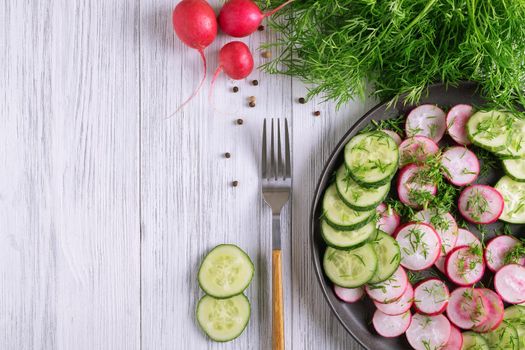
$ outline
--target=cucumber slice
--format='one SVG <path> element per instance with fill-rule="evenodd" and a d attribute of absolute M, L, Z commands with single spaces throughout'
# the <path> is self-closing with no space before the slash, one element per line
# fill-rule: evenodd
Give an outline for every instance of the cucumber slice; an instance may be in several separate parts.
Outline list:
<path fill-rule="evenodd" d="M 230 341 L 236 338 L 243 332 L 247 325 L 250 317 L 251 309 L 248 298 L 243 293 L 238 295 L 224 299 L 218 299 L 208 295 L 203 296 L 198 303 L 196 313 L 198 324 L 202 329 L 212 340 L 220 342 Z"/>
<path fill-rule="evenodd" d="M 378 266 L 375 274 L 368 283 L 373 284 L 385 281 L 392 276 L 399 266 L 400 264 L 400 249 L 398 243 L 394 238 L 382 231 L 378 230 L 375 240 L 371 243 L 375 251 L 378 258 Z"/>
<path fill-rule="evenodd" d="M 502 151 L 506 148 L 508 141 L 509 130 L 511 130 L 512 124 L 512 117 L 507 113 L 499 111 L 479 111 L 472 115 L 469 119 L 466 126 L 468 137 L 474 144 L 489 151 L 494 152 Z"/>
<path fill-rule="evenodd" d="M 368 211 L 357 211 L 348 207 L 340 198 L 337 192 L 335 184 L 332 184 L 326 191 L 323 200 L 323 205 L 324 217 L 328 224 L 337 229 L 344 230 L 355 230 L 361 228 L 371 221 L 375 216 L 376 211 L 375 209 Z"/>
<path fill-rule="evenodd" d="M 503 196 L 504 202 L 504 209 L 499 219 L 506 222 L 518 224 L 521 224 L 525 223 L 525 183 L 516 181 L 507 176 L 503 176 L 497 183 L 494 188 Z"/>
<path fill-rule="evenodd" d="M 505 173 L 514 180 L 516 181 L 525 182 L 525 159 L 505 159 L 507 160 L 503 160 L 503 165 Z"/>
<path fill-rule="evenodd" d="M 525 306 L 519 305 L 514 305 L 505 309 L 504 314 L 504 320 L 505 320 L 511 323 L 515 322 L 519 322 L 525 324 Z"/>
<path fill-rule="evenodd" d="M 321 234 L 327 245 L 331 246 L 335 248 L 344 249 L 350 248 L 358 245 L 371 239 L 375 236 L 376 231 L 375 222 L 370 222 L 364 226 L 356 230 L 339 230 L 332 227 L 325 220 L 321 220 Z"/>
<path fill-rule="evenodd" d="M 349 172 L 343 164 L 336 173 L 336 187 L 340 197 L 346 205 L 355 210 L 362 211 L 366 211 L 374 209 L 386 198 L 390 189 L 390 182 L 378 188 L 370 188 L 362 187 L 349 176 Z"/>
<path fill-rule="evenodd" d="M 485 334 L 485 338 L 487 342 L 489 350 L 504 350 L 519 350 L 519 341 L 518 334 L 516 328 L 509 323 L 504 321 L 497 329 L 491 332 Z"/>
<path fill-rule="evenodd" d="M 375 251 L 369 242 L 357 248 L 349 250 L 341 250 L 330 247 L 327 248 L 324 255 L 323 264 L 324 270 L 328 278 L 336 285 L 347 288 L 355 288 L 366 284 L 374 275 L 377 269 L 378 261 Z"/>
<path fill-rule="evenodd" d="M 512 126 L 509 131 L 507 135 L 507 147 L 502 151 L 497 153 L 503 158 L 509 158 L 514 159 L 525 158 L 525 121 L 516 118 L 511 116 L 513 121 Z"/>
<path fill-rule="evenodd" d="M 217 298 L 227 298 L 241 293 L 247 288 L 251 281 L 254 273 L 254 267 L 252 262 L 248 255 L 241 249 L 235 245 L 227 244 L 221 244 L 212 249 L 206 256 L 201 264 L 198 274 L 198 283 L 205 293 Z"/>
<path fill-rule="evenodd" d="M 489 350 L 489 347 L 487 342 L 484 337 L 479 334 L 474 332 L 468 331 L 469 332 L 464 332 L 462 333 L 463 337 L 463 344 L 461 349 L 464 350 Z"/>
<path fill-rule="evenodd" d="M 399 158 L 399 152 L 398 147 L 394 140 L 388 135 L 379 131 L 360 134 L 352 138 L 345 147 L 344 156 L 346 165 L 352 178 L 363 187 L 379 187 L 389 183 L 398 168 Z"/>
<path fill-rule="evenodd" d="M 522 323 L 513 323 L 513 326 L 516 328 L 518 337 L 519 344 L 518 348 L 520 349 L 524 349 L 525 347 L 525 325 L 522 320 Z"/>

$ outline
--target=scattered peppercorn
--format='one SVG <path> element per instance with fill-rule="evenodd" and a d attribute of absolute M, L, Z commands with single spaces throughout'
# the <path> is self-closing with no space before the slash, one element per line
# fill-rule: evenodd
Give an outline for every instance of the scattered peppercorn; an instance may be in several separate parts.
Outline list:
<path fill-rule="evenodd" d="M 238 120 L 237 118 L 237 123 L 238 125 L 242 125 L 243 123 L 243 119 L 239 118 Z"/>
<path fill-rule="evenodd" d="M 263 51 L 262 54 L 261 54 L 263 58 L 271 58 L 272 56 L 272 55 L 271 51 Z"/>
<path fill-rule="evenodd" d="M 262 31 L 266 28 L 262 25 L 259 25 L 257 29 L 258 31 Z"/>
<path fill-rule="evenodd" d="M 232 155 L 228 152 L 227 151 L 224 155 L 225 158 L 230 158 L 231 156 Z"/>
<path fill-rule="evenodd" d="M 314 116 L 320 116 L 321 112 L 320 111 L 316 111 L 312 114 L 314 114 Z"/>
<path fill-rule="evenodd" d="M 256 103 L 252 101 L 253 102 L 249 102 L 249 106 L 253 108 L 254 107 L 256 106 Z"/>
<path fill-rule="evenodd" d="M 306 101 L 304 97 L 300 97 L 298 100 L 299 103 L 302 104 L 306 103 Z"/>
<path fill-rule="evenodd" d="M 256 86 L 259 84 L 258 80 L 253 80 L 252 83 L 255 87 Z"/>
<path fill-rule="evenodd" d="M 248 99 L 249 102 L 256 102 L 256 97 L 254 96 L 249 96 Z"/>
<path fill-rule="evenodd" d="M 240 89 L 236 86 L 234 86 L 232 90 L 233 90 L 234 93 L 237 93 L 239 90 Z"/>
<path fill-rule="evenodd" d="M 239 183 L 236 179 L 235 181 L 232 182 L 232 186 L 235 187 L 237 187 Z"/>

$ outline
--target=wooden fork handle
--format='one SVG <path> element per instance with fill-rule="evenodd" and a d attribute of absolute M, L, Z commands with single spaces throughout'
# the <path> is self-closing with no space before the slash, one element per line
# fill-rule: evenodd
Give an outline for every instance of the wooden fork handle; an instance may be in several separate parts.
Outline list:
<path fill-rule="evenodd" d="M 272 298 L 273 302 L 272 313 L 272 336 L 273 350 L 284 350 L 284 331 L 283 308 L 282 278 L 281 257 L 281 249 L 274 249 L 272 253 Z"/>

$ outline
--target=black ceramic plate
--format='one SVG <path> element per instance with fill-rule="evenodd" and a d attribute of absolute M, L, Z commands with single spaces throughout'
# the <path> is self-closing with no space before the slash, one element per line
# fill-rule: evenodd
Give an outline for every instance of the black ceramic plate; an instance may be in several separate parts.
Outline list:
<path fill-rule="evenodd" d="M 371 320 L 375 307 L 366 297 L 364 301 L 353 304 L 348 304 L 341 301 L 334 294 L 332 284 L 324 274 L 322 266 L 322 259 L 326 246 L 320 233 L 319 220 L 321 213 L 321 203 L 324 192 L 330 182 L 332 175 L 343 162 L 344 147 L 348 141 L 373 120 L 382 120 L 395 117 L 399 115 L 404 115 L 416 106 L 399 103 L 389 108 L 384 104 L 380 104 L 373 108 L 353 125 L 344 136 L 333 151 L 322 173 L 314 196 L 310 220 L 310 239 L 316 273 L 324 295 L 335 315 L 346 329 L 361 345 L 370 350 L 389 349 L 409 349 L 410 347 L 404 336 L 391 339 L 382 337 L 376 333 L 371 325 Z M 446 110 L 456 104 L 463 103 L 481 107 L 485 101 L 476 93 L 476 85 L 469 83 L 464 83 L 456 87 L 446 87 L 442 84 L 429 87 L 428 95 L 420 100 L 417 105 L 427 103 L 436 104 Z M 502 171 L 495 171 L 476 182 L 493 185 L 502 176 Z M 502 225 L 497 223 L 489 226 L 490 231 L 495 228 Z M 471 231 L 479 235 L 478 231 L 472 226 Z M 513 231 L 519 230 L 518 225 L 513 225 Z"/>

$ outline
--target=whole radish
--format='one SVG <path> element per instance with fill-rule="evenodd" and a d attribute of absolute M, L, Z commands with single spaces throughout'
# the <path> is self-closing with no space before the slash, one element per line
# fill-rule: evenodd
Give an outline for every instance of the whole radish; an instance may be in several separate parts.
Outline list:
<path fill-rule="evenodd" d="M 219 25 L 222 31 L 227 34 L 234 37 L 245 37 L 256 31 L 261 22 L 264 18 L 272 15 L 286 5 L 294 0 L 289 0 L 279 6 L 273 10 L 264 14 L 252 0 L 228 0 L 221 9 L 218 18 Z"/>
<path fill-rule="evenodd" d="M 252 72 L 254 64 L 253 57 L 247 45 L 239 41 L 234 41 L 224 45 L 219 52 L 219 65 L 214 74 L 212 81 L 212 88 L 215 81 L 218 76 L 222 71 L 231 78 L 235 80 L 244 79 Z M 210 91 L 210 98 L 211 96 L 211 90 Z"/>
<path fill-rule="evenodd" d="M 177 109 L 176 113 L 196 95 L 206 78 L 206 59 L 204 55 L 204 49 L 212 43 L 216 37 L 217 33 L 217 23 L 215 14 L 211 6 L 204 0 L 182 0 L 175 8 L 173 12 L 173 26 L 176 33 L 180 40 L 188 46 L 198 51 L 203 62 L 204 70 L 204 75 L 197 88 L 189 98 Z"/>

